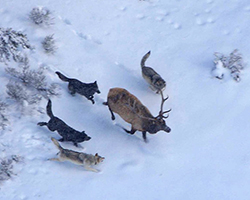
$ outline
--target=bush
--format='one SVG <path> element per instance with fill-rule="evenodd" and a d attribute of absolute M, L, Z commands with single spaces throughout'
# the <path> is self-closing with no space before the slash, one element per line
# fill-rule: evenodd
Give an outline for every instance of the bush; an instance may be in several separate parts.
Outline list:
<path fill-rule="evenodd" d="M 36 7 L 32 9 L 29 15 L 30 20 L 36 24 L 36 25 L 40 25 L 41 27 L 41 25 L 48 26 L 53 25 L 54 16 L 53 18 L 51 11 L 45 8 L 41 7 Z"/>
<path fill-rule="evenodd" d="M 0 101 L 0 127 L 3 131 L 7 125 L 8 121 L 7 117 L 6 116 L 6 110 L 8 106 L 6 103 L 1 100 Z"/>
<path fill-rule="evenodd" d="M 17 164 L 18 163 L 24 160 L 23 159 L 22 157 L 15 155 L 13 155 L 9 158 L 0 159 L 0 181 L 8 180 L 9 179 L 14 175 L 17 175 L 13 172 L 13 168 L 14 160 Z"/>
<path fill-rule="evenodd" d="M 55 84 L 48 84 L 46 81 L 46 77 L 44 73 L 44 70 L 41 66 L 38 70 L 34 70 L 30 69 L 29 61 L 27 57 L 22 58 L 24 59 L 19 60 L 19 70 L 18 70 L 14 68 L 8 67 L 5 69 L 8 74 L 14 79 L 11 81 L 6 85 L 7 89 L 7 93 L 9 97 L 24 105 L 26 101 L 29 105 L 39 103 L 43 97 L 47 99 L 58 94 L 56 90 L 57 88 Z"/>
<path fill-rule="evenodd" d="M 54 35 L 48 35 L 50 36 L 46 36 L 44 40 L 42 41 L 42 45 L 46 53 L 50 54 L 54 54 L 57 48 L 55 44 Z"/>
<path fill-rule="evenodd" d="M 34 94 L 32 93 L 24 87 L 23 86 L 21 83 L 11 81 L 6 85 L 7 89 L 7 93 L 9 97 L 17 102 L 22 105 L 25 105 L 25 103 L 28 103 L 29 105 L 37 103 L 42 99 L 40 95 Z"/>
<path fill-rule="evenodd" d="M 30 45 L 26 35 L 21 32 L 19 32 L 15 31 L 10 28 L 4 29 L 5 28 L 0 28 L 0 62 L 3 62 L 10 61 L 11 56 L 16 63 L 18 59 L 23 56 L 20 51 L 20 47 L 24 49 L 32 49 L 31 45 Z"/>
<path fill-rule="evenodd" d="M 244 64 L 242 56 L 238 51 L 236 48 L 229 56 L 224 56 L 224 55 L 220 53 L 216 53 L 214 54 L 216 58 L 215 58 L 214 62 L 216 66 L 215 67 L 212 72 L 215 77 L 221 79 L 223 78 L 225 73 L 228 71 L 230 72 L 231 76 L 235 81 L 239 82 L 241 79 L 240 74 L 241 76 L 241 72 L 244 68 Z"/>

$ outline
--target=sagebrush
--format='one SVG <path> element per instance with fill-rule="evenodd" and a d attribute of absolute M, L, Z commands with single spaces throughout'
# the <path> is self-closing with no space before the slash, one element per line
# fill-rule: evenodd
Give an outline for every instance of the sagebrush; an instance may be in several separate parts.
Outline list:
<path fill-rule="evenodd" d="M 8 107 L 8 105 L 2 100 L 0 100 L 0 129 L 4 130 L 6 127 L 8 122 L 8 118 L 7 117 L 6 111 Z"/>
<path fill-rule="evenodd" d="M 23 33 L 19 31 L 12 30 L 11 28 L 3 29 L 5 28 L 0 28 L 0 62 L 3 62 L 10 61 L 11 58 L 13 58 L 13 60 L 17 62 L 23 55 L 20 50 L 21 48 L 24 49 L 32 49 L 32 48 L 26 35 Z"/>
<path fill-rule="evenodd" d="M 57 48 L 55 42 L 54 35 L 49 35 L 47 36 L 46 36 L 42 42 L 42 45 L 46 53 L 50 54 L 54 54 L 55 53 Z"/>
<path fill-rule="evenodd" d="M 0 182 L 6 180 L 10 179 L 13 175 L 17 175 L 14 172 L 13 168 L 15 163 L 18 163 L 23 161 L 23 157 L 15 155 L 13 155 L 8 158 L 0 158 Z"/>
<path fill-rule="evenodd" d="M 51 11 L 49 9 L 42 7 L 37 7 L 33 8 L 29 14 L 29 17 L 31 21 L 37 25 L 49 26 L 54 24 L 54 18 Z"/>
<path fill-rule="evenodd" d="M 216 57 L 214 61 L 217 69 L 220 67 L 220 68 L 224 68 L 228 70 L 230 72 L 231 76 L 235 81 L 239 82 L 241 79 L 241 73 L 245 66 L 242 55 L 239 53 L 238 49 L 236 49 L 232 52 L 231 52 L 229 56 L 225 56 L 221 53 L 216 52 L 214 55 Z M 224 70 L 220 70 L 221 72 L 222 73 L 220 77 L 221 80 L 224 76 L 224 72 L 222 72 Z"/>
<path fill-rule="evenodd" d="M 5 68 L 6 72 L 12 77 L 11 81 L 6 85 L 7 89 L 7 93 L 9 97 L 13 99 L 22 104 L 26 103 L 26 101 L 29 105 L 34 104 L 36 104 L 40 102 L 42 98 L 48 99 L 52 96 L 56 96 L 60 94 L 57 92 L 57 88 L 55 84 L 49 84 L 46 79 L 44 67 L 40 67 L 37 69 L 31 69 L 30 66 L 29 61 L 27 57 L 25 57 L 21 60 L 19 60 L 19 64 L 18 68 L 14 68 L 8 67 Z"/>

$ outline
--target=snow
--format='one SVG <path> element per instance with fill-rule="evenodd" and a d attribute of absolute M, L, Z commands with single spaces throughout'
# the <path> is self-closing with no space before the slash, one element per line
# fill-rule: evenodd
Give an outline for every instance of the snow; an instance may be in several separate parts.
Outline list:
<path fill-rule="evenodd" d="M 216 61 L 215 62 L 215 67 L 212 71 L 212 75 L 216 78 L 221 79 L 223 78 L 225 73 L 227 72 L 224 66 L 222 61 L 220 60 Z"/>
<path fill-rule="evenodd" d="M 249 28 L 250 6 L 249 1 L 245 0 L 226 1 L 222 0 L 192 1 L 173 0 L 169 1 L 155 0 L 101 1 L 25 0 L 13 1 L 1 1 L 0 16 L 0 27 L 9 28 L 24 32 L 36 50 L 29 53 L 33 66 L 47 66 L 49 78 L 60 87 L 61 96 L 52 98 L 52 112 L 78 131 L 84 130 L 92 139 L 81 144 L 82 149 L 75 147 L 70 143 L 61 143 L 63 147 L 92 154 L 97 153 L 105 157 L 104 162 L 95 167 L 102 172 L 94 173 L 86 170 L 82 167 L 67 162 L 61 163 L 46 160 L 55 156 L 58 150 L 49 138 L 61 138 L 56 132 L 51 132 L 45 127 L 35 125 L 41 121 L 48 121 L 48 116 L 44 113 L 37 113 L 20 117 L 12 117 L 11 124 L 7 131 L 0 132 L 0 156 L 19 155 L 25 158 L 23 163 L 17 163 L 14 168 L 17 175 L 0 184 L 0 200 L 59 199 L 63 200 L 83 198 L 94 199 L 137 199 L 209 200 L 249 199 L 250 195 L 248 186 L 250 179 L 250 138 L 249 111 L 250 75 L 248 66 L 242 72 L 242 80 L 238 83 L 232 79 L 218 80 L 211 75 L 211 71 L 214 67 L 214 51 L 228 54 L 237 48 L 242 53 L 244 61 L 248 62 L 249 46 Z M 130 128 L 118 115 L 114 123 L 107 108 L 101 104 L 106 100 L 109 89 L 115 87 L 123 87 L 139 98 L 155 116 L 159 113 L 161 97 L 150 90 L 141 75 L 140 62 L 143 55 L 151 49 L 151 54 L 146 63 L 157 71 L 168 82 L 164 95 L 169 97 L 164 106 L 165 109 L 172 109 L 166 123 L 173 130 L 168 134 L 162 131 L 154 135 L 148 135 L 149 143 L 144 143 L 139 132 L 132 136 L 124 132 L 119 126 Z M 97 80 L 101 94 L 95 94 L 95 105 L 83 97 L 78 95 L 72 97 L 67 90 L 67 84 L 58 78 L 54 71 L 59 71 L 68 76 L 76 78 L 86 83 Z M 52 11 L 55 17 L 53 27 L 40 27 L 29 21 L 28 14 L 35 6 L 43 6 Z M 54 55 L 45 55 L 41 43 L 46 36 L 54 34 L 58 49 Z M 7 83 L 4 66 L 1 62 L 0 79 L 3 83 Z M 40 107 L 45 111 L 47 100 L 42 100 Z M 6 96 L 5 86 L 1 85 L 2 96 Z"/>

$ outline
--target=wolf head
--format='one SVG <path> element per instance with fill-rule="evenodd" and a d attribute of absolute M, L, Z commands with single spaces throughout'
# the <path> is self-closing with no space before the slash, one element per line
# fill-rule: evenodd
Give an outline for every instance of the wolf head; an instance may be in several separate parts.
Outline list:
<path fill-rule="evenodd" d="M 93 84 L 93 87 L 94 91 L 98 93 L 98 94 L 101 93 L 98 87 L 97 82 L 96 80 Z"/>
<path fill-rule="evenodd" d="M 157 78 L 156 76 L 153 80 L 153 84 L 156 89 L 159 90 L 163 91 L 165 89 L 166 85 L 165 79 L 164 81 L 159 75 Z"/>
<path fill-rule="evenodd" d="M 98 155 L 98 153 L 96 153 L 95 156 L 95 165 L 99 163 L 103 162 L 103 161 L 105 158 Z"/>
<path fill-rule="evenodd" d="M 85 131 L 80 132 L 83 134 L 78 135 L 76 139 L 74 141 L 78 143 L 85 141 L 88 141 L 92 138 L 86 134 Z"/>

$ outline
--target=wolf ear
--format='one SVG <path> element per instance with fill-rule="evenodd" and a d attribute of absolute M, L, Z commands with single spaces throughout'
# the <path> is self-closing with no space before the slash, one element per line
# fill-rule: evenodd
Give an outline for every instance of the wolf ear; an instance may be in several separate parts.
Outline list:
<path fill-rule="evenodd" d="M 97 84 L 97 81 L 93 82 L 96 84 Z"/>
<path fill-rule="evenodd" d="M 97 158 L 99 156 L 97 152 L 95 155 Z"/>

